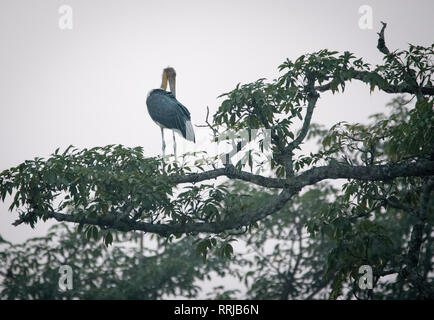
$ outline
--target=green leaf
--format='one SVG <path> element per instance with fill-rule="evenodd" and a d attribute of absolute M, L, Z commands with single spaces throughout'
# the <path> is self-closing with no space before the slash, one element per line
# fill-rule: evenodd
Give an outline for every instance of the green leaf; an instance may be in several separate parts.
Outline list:
<path fill-rule="evenodd" d="M 113 237 L 111 232 L 108 232 L 105 237 L 104 241 L 106 245 L 107 246 L 111 245 L 113 241 Z"/>
<path fill-rule="evenodd" d="M 92 233 L 94 240 L 98 240 L 98 229 L 97 227 L 93 227 L 93 233 Z"/>

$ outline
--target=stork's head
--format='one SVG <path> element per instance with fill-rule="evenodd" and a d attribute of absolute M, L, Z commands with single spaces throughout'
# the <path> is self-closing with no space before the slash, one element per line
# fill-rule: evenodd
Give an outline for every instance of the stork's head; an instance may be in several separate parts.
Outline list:
<path fill-rule="evenodd" d="M 169 85 L 171 93 L 175 96 L 176 96 L 176 74 L 175 69 L 171 67 L 168 67 L 163 70 L 163 76 L 161 88 L 165 90 L 167 89 L 167 80 L 169 83 Z"/>

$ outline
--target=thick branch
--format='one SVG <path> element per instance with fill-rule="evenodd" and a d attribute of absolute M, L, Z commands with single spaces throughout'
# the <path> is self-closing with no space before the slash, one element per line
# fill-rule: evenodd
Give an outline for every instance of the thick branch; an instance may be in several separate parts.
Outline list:
<path fill-rule="evenodd" d="M 326 179 L 353 179 L 374 181 L 394 179 L 398 177 L 425 176 L 429 176 L 434 175 L 434 161 L 420 160 L 419 161 L 406 163 L 381 165 L 363 166 L 354 166 L 336 163 L 325 166 L 313 168 L 299 175 L 296 179 L 303 181 L 303 185 L 310 185 Z"/>
<path fill-rule="evenodd" d="M 127 218 L 120 219 L 116 216 L 112 215 L 102 215 L 95 218 L 91 218 L 56 212 L 45 212 L 44 216 L 48 218 L 53 218 L 59 222 L 63 221 L 91 225 L 97 225 L 101 227 L 114 229 L 125 232 L 134 230 L 158 234 L 166 237 L 172 234 L 193 233 L 203 232 L 208 233 L 220 233 L 224 231 L 237 228 L 248 225 L 268 215 L 277 211 L 282 208 L 292 195 L 286 189 L 277 196 L 272 196 L 266 205 L 246 212 L 234 218 L 220 222 L 200 223 L 157 224 L 134 221 Z M 18 220 L 13 224 L 17 225 L 21 222 Z"/>
<path fill-rule="evenodd" d="M 121 231 L 125 232 L 134 230 L 148 232 L 158 234 L 164 236 L 171 234 L 169 225 L 159 224 L 154 224 L 135 221 L 126 218 L 119 219 L 119 217 L 112 215 L 103 215 L 93 218 L 78 216 L 71 214 L 67 214 L 56 212 L 45 212 L 44 215 L 48 218 L 53 218 L 60 222 L 64 221 L 69 222 L 92 225 L 97 225 L 101 227 L 112 228 Z M 20 221 L 16 221 L 15 225 Z"/>
<path fill-rule="evenodd" d="M 195 233 L 199 232 L 216 233 L 249 225 L 279 210 L 290 200 L 292 196 L 300 192 L 302 188 L 326 179 L 336 179 L 341 178 L 367 180 L 386 180 L 399 177 L 422 176 L 434 175 L 434 161 L 421 161 L 411 163 L 369 166 L 353 166 L 338 164 L 333 164 L 321 167 L 313 168 L 295 177 L 285 180 L 286 184 L 282 192 L 276 196 L 271 196 L 267 202 L 244 212 L 230 219 L 219 222 L 199 223 L 157 224 L 139 222 L 125 217 L 120 219 L 116 216 L 104 215 L 94 218 L 80 217 L 69 214 L 50 212 L 45 213 L 46 218 L 53 218 L 59 221 L 64 221 L 109 227 L 121 231 L 128 231 L 135 230 L 154 233 L 164 236 L 180 233 Z M 233 176 L 224 169 L 217 169 L 206 172 L 188 175 L 184 177 L 174 177 L 177 183 L 193 182 L 202 181 L 220 176 L 231 176 L 235 178 L 243 176 L 238 176 L 239 172 Z M 251 174 L 248 174 L 250 181 L 255 183 Z M 255 177 L 259 180 L 272 178 Z M 276 183 L 276 178 L 272 183 Z M 17 220 L 16 224 L 21 223 Z"/>
<path fill-rule="evenodd" d="M 257 185 L 269 188 L 283 188 L 285 184 L 285 179 L 281 179 L 265 177 L 260 175 L 253 174 L 245 171 L 238 170 L 232 165 L 228 165 L 225 167 L 199 173 L 194 173 L 186 175 L 176 175 L 172 177 L 175 184 L 186 183 L 194 183 L 217 178 L 221 176 L 225 176 L 232 179 L 237 179 L 242 180 L 247 182 L 251 182 Z"/>
<path fill-rule="evenodd" d="M 420 160 L 421 161 L 407 163 L 384 165 L 362 166 L 351 166 L 337 163 L 313 168 L 302 173 L 298 177 L 287 179 L 283 179 L 271 178 L 253 174 L 243 171 L 237 170 L 233 165 L 199 173 L 194 173 L 183 176 L 177 175 L 173 176 L 173 180 L 175 184 L 186 183 L 193 183 L 218 178 L 216 177 L 225 176 L 229 178 L 237 179 L 256 184 L 263 187 L 280 188 L 291 185 L 296 182 L 300 183 L 304 186 L 314 184 L 322 180 L 329 179 L 341 179 L 378 180 L 389 180 L 397 177 L 426 176 L 434 175 L 434 161 Z"/>

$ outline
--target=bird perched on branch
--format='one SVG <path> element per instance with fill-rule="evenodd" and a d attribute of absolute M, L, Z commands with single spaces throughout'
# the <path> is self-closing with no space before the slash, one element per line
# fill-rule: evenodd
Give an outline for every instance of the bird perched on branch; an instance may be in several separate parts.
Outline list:
<path fill-rule="evenodd" d="M 176 99 L 176 73 L 174 68 L 168 67 L 163 70 L 161 89 L 154 89 L 149 92 L 146 102 L 149 114 L 153 121 L 161 128 L 162 144 L 162 148 L 163 158 L 165 155 L 165 149 L 166 145 L 164 139 L 164 129 L 171 129 L 173 134 L 174 150 L 175 158 L 176 156 L 176 146 L 175 131 L 181 135 L 187 140 L 195 142 L 195 136 L 191 120 L 190 111 Z M 169 82 L 170 92 L 166 91 L 168 82 Z"/>

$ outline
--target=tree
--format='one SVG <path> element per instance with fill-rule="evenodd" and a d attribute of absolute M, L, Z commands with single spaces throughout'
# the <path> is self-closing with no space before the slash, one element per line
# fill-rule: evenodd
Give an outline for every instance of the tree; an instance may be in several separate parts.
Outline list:
<path fill-rule="evenodd" d="M 212 259 L 205 265 L 192 249 L 192 239 L 188 238 L 168 246 L 160 243 L 159 249 L 146 249 L 130 245 L 135 235 L 128 236 L 117 235 L 117 245 L 109 248 L 97 241 L 91 241 L 82 233 L 78 233 L 66 224 L 62 223 L 52 227 L 46 236 L 31 239 L 22 244 L 15 245 L 4 242 L 0 254 L 1 261 L 0 274 L 3 280 L 0 286 L 0 298 L 5 299 L 157 299 L 178 296 L 195 297 L 200 289 L 193 281 L 205 278 L 211 269 L 219 274 L 228 260 Z M 73 278 L 72 290 L 59 291 L 59 268 L 63 265 L 69 265 L 73 271 Z"/>
<path fill-rule="evenodd" d="M 326 279 L 332 279 L 329 296 L 336 298 L 344 293 L 345 286 L 355 282 L 359 266 L 369 264 L 374 270 L 374 282 L 380 286 L 382 276 L 397 274 L 396 286 L 406 289 L 411 298 L 432 298 L 432 251 L 434 150 L 432 64 L 433 47 L 409 46 L 409 50 L 391 51 L 386 47 L 383 23 L 377 47 L 384 56 L 384 64 L 373 67 L 348 52 L 340 53 L 326 50 L 304 55 L 293 61 L 286 60 L 278 69 L 284 74 L 270 83 L 261 78 L 255 82 L 238 86 L 230 92 L 222 95 L 225 99 L 208 125 L 217 136 L 225 135 L 225 130 L 251 130 L 265 128 L 271 132 L 271 174 L 247 172 L 242 162 L 215 167 L 213 158 L 201 157 L 197 154 L 183 155 L 181 162 L 143 157 L 142 148 L 128 148 L 113 145 L 81 150 L 69 148 L 62 153 L 58 150 L 48 159 L 35 158 L 0 173 L 0 193 L 3 200 L 15 192 L 10 210 L 18 209 L 19 217 L 14 224 L 28 224 L 33 227 L 37 220 L 53 219 L 77 224 L 79 233 L 84 230 L 89 237 L 103 238 L 106 245 L 113 243 L 113 232 L 139 231 L 158 235 L 170 241 L 187 236 L 198 237 L 196 250 L 206 260 L 209 251 L 215 250 L 228 258 L 233 252 L 231 242 L 263 223 L 274 220 L 284 208 L 304 196 L 302 189 L 316 189 L 320 193 L 324 180 L 346 179 L 341 189 L 328 195 L 334 198 L 327 207 L 301 219 L 312 237 L 319 233 L 328 236 L 325 246 L 331 246 L 327 259 Z M 371 123 L 366 125 L 341 122 L 326 130 L 310 122 L 322 92 L 342 93 L 351 79 L 368 84 L 371 91 L 379 90 L 399 97 L 393 102 L 390 116 L 374 115 Z M 233 179 L 249 183 L 250 194 L 254 190 L 265 192 L 261 202 L 248 194 L 234 193 Z M 297 296 L 292 288 L 291 271 L 280 275 L 281 280 L 286 276 L 286 291 L 280 291 L 280 297 Z M 301 148 L 306 139 L 320 138 L 319 150 L 306 154 Z M 298 117 L 303 123 L 298 133 L 292 126 Z M 218 183 L 212 180 L 220 177 L 229 177 L 229 183 Z M 399 297 L 395 288 L 388 286 L 392 293 L 383 297 Z M 359 298 L 363 294 L 354 286 L 350 292 Z M 255 154 L 247 153 L 248 164 L 255 162 Z M 292 208 L 291 215 L 299 215 L 297 208 Z M 371 289 L 366 297 L 376 297 Z M 318 284 L 319 289 L 324 288 L 327 284 Z M 275 293 L 267 297 L 278 297 Z"/>

